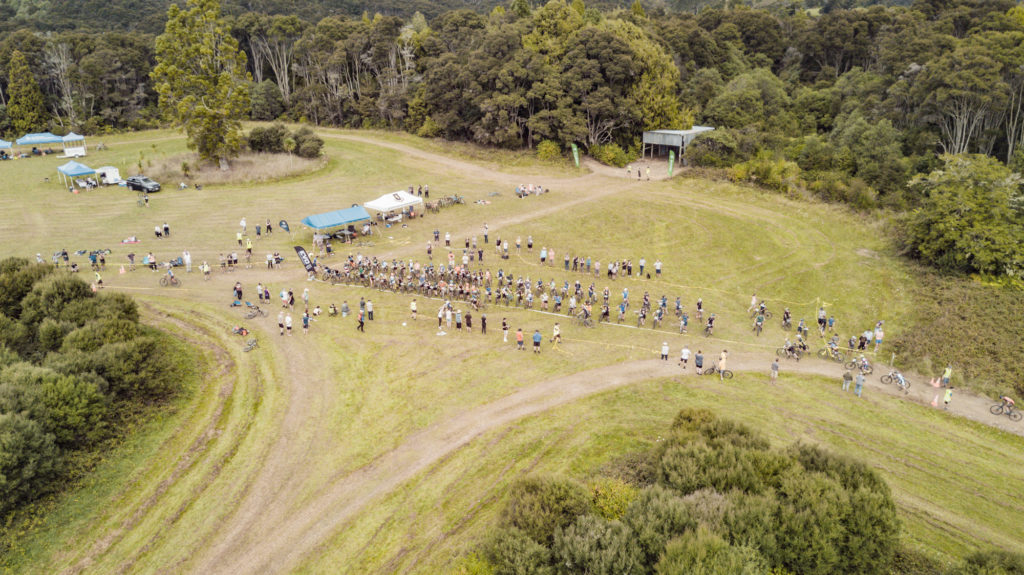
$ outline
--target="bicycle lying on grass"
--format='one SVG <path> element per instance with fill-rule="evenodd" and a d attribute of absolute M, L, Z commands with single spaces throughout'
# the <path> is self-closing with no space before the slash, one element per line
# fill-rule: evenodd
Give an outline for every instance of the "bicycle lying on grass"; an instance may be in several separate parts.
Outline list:
<path fill-rule="evenodd" d="M 704 375 L 713 375 L 719 372 L 717 365 L 713 365 L 704 369 L 702 373 Z M 721 376 L 725 379 L 732 379 L 734 375 L 731 370 L 727 369 L 721 372 Z"/>
<path fill-rule="evenodd" d="M 243 349 L 244 352 L 248 352 L 257 348 L 258 348 L 258 341 L 255 337 L 247 341 Z"/>

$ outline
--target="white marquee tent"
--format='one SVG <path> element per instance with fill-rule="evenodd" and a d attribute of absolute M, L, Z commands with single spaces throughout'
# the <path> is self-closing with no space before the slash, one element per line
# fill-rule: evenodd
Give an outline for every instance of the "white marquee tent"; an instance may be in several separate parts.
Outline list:
<path fill-rule="evenodd" d="M 419 204 L 423 203 L 422 199 L 403 190 L 396 192 L 384 195 L 374 200 L 366 202 L 362 205 L 366 208 L 385 213 L 399 210 Z"/>

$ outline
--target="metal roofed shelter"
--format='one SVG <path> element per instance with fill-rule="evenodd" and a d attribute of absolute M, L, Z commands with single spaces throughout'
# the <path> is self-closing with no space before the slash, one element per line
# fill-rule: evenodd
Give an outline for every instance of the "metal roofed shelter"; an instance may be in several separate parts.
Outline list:
<path fill-rule="evenodd" d="M 696 126 L 686 130 L 664 130 L 644 131 L 643 136 L 643 143 L 642 156 L 646 158 L 649 149 L 652 157 L 666 154 L 669 149 L 674 149 L 680 161 L 686 148 L 698 134 L 715 130 L 714 127 Z"/>

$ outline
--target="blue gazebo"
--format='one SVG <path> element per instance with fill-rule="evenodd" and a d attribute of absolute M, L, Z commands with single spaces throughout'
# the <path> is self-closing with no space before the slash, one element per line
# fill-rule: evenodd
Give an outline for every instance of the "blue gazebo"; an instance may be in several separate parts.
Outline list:
<path fill-rule="evenodd" d="M 74 161 L 70 161 L 65 164 L 57 168 L 67 189 L 68 186 L 68 178 L 72 178 L 72 184 L 73 182 L 73 178 L 95 174 L 95 170 L 83 164 Z"/>

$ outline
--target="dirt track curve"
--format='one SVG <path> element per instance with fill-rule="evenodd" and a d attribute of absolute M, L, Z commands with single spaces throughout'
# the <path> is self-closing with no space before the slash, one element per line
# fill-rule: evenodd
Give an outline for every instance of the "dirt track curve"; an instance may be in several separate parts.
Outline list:
<path fill-rule="evenodd" d="M 242 503 L 242 507 L 199 563 L 196 572 L 242 574 L 288 572 L 319 545 L 325 542 L 364 508 L 396 489 L 435 463 L 483 434 L 509 424 L 518 419 L 543 412 L 597 393 L 659 377 L 693 377 L 692 370 L 684 373 L 674 361 L 642 360 L 585 371 L 539 383 L 416 433 L 395 449 L 379 457 L 370 464 L 334 482 L 299 508 L 283 508 L 282 504 L 266 506 L 265 497 L 256 496 Z M 988 400 L 960 394 L 953 406 L 955 414 L 992 424 Z M 838 377 L 840 369 L 837 364 L 818 360 L 805 360 L 798 363 L 787 362 L 782 371 Z M 765 371 L 770 362 L 763 353 L 732 354 L 728 368 L 742 371 Z M 883 390 L 896 394 L 894 386 L 882 386 L 876 374 L 869 379 L 867 386 L 873 394 Z M 931 386 L 919 386 L 910 393 L 914 399 L 931 401 Z M 269 461 L 263 473 L 267 480 L 287 475 Z M 1022 430 L 1006 427 L 1019 434 Z M 713 381 L 718 376 L 704 376 Z"/>

